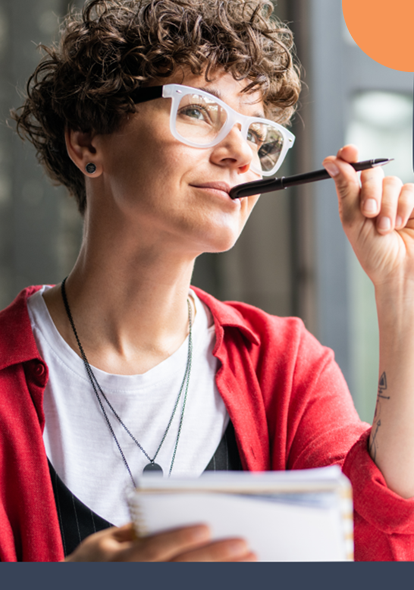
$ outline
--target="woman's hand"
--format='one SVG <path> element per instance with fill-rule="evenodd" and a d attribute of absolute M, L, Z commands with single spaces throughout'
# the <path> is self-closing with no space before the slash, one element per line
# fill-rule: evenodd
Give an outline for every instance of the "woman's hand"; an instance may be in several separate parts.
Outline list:
<path fill-rule="evenodd" d="M 396 286 L 395 282 L 414 281 L 414 184 L 403 184 L 400 179 L 391 176 L 385 178 L 382 166 L 361 172 L 361 184 L 356 171 L 347 163 L 358 161 L 358 152 L 354 146 L 346 146 L 339 151 L 336 157 L 327 157 L 323 164 L 335 181 L 338 195 L 340 216 L 344 230 L 361 265 L 376 287 L 389 286 Z"/>
<path fill-rule="evenodd" d="M 83 541 L 75 551 L 64 561 L 69 562 L 126 562 L 187 562 L 233 562 L 256 561 L 256 557 L 249 549 L 245 541 L 238 538 L 212 542 L 209 529 L 204 525 L 198 525 L 167 531 L 159 534 L 136 539 L 132 523 L 119 528 L 110 528 L 92 535 Z"/>
<path fill-rule="evenodd" d="M 389 488 L 406 499 L 414 496 L 414 270 L 414 184 L 404 184 L 397 177 L 385 177 L 381 167 L 362 171 L 360 184 L 357 174 L 348 162 L 357 162 L 357 149 L 352 146 L 346 146 L 334 157 L 325 158 L 324 165 L 335 181 L 338 196 L 340 216 L 344 230 L 362 267 L 374 284 L 379 327 L 380 341 L 379 381 L 375 414 L 370 435 L 369 450 L 371 456 L 381 471 Z"/>

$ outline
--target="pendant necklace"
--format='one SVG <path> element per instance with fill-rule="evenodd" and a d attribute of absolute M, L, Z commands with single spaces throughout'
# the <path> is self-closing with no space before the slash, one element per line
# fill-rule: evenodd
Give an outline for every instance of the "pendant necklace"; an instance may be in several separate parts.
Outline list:
<path fill-rule="evenodd" d="M 129 465 L 109 419 L 103 403 L 103 399 L 117 420 L 129 436 L 150 462 L 143 468 L 143 473 L 153 472 L 163 475 L 163 471 L 160 465 L 154 462 L 165 440 L 175 415 L 180 400 L 184 390 L 184 394 L 180 419 L 177 436 L 168 475 L 170 476 L 173 468 L 181 432 L 187 398 L 189 384 L 191 371 L 193 347 L 192 338 L 192 311 L 189 299 L 187 299 L 189 328 L 187 362 L 184 377 L 170 419 L 160 443 L 153 458 L 151 458 L 121 419 L 116 411 L 101 388 L 89 363 L 79 338 L 69 306 L 65 286 L 67 278 L 62 281 L 61 290 L 62 296 L 66 312 L 80 352 L 88 376 L 107 425 L 120 453 L 121 457 L 130 477 L 134 487 L 137 487 Z"/>

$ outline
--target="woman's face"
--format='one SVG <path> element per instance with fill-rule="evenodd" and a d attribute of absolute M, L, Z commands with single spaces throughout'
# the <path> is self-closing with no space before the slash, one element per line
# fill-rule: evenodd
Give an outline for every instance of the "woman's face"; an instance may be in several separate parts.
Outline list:
<path fill-rule="evenodd" d="M 196 256 L 203 252 L 218 252 L 232 248 L 259 196 L 232 200 L 224 188 L 261 178 L 249 168 L 253 157 L 250 147 L 242 138 L 238 124 L 218 145 L 208 148 L 194 148 L 181 143 L 171 135 L 169 124 L 171 99 L 161 98 L 138 105 L 136 114 L 130 117 L 120 131 L 106 136 L 95 136 L 94 144 L 100 155 L 103 172 L 99 179 L 99 191 L 92 191 L 90 204 L 92 212 L 95 204 L 102 210 L 100 201 L 104 193 L 106 202 L 111 201 L 110 214 L 116 213 L 141 239 L 149 239 L 171 249 L 181 249 Z M 242 89 L 249 83 L 235 81 L 231 74 L 219 72 L 210 83 L 202 76 L 176 74 L 161 83 L 178 83 L 202 89 L 217 95 L 236 111 L 249 116 L 264 116 L 261 94 L 241 94 Z"/>

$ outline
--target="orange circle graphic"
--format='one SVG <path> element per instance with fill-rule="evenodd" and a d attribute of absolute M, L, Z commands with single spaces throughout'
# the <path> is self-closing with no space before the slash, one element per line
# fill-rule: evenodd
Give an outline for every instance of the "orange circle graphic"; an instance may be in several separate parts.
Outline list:
<path fill-rule="evenodd" d="M 387 67 L 397 70 L 409 72 L 414 72 L 414 0 L 342 0 L 343 12 L 346 24 L 351 35 L 361 50 L 374 60 Z"/>

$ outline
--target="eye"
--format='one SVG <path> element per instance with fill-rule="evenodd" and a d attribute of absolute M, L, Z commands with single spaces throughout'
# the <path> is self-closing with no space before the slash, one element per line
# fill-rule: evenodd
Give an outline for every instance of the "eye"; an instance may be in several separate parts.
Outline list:
<path fill-rule="evenodd" d="M 179 114 L 188 117 L 193 120 L 200 121 L 209 122 L 210 118 L 208 114 L 207 109 L 199 105 L 193 104 L 195 105 L 188 105 L 180 109 Z"/>
<path fill-rule="evenodd" d="M 251 129 L 250 128 L 247 134 L 247 141 L 248 141 L 256 145 L 257 145 L 259 149 L 262 145 L 264 141 L 264 139 L 260 134 L 255 131 Z"/>

